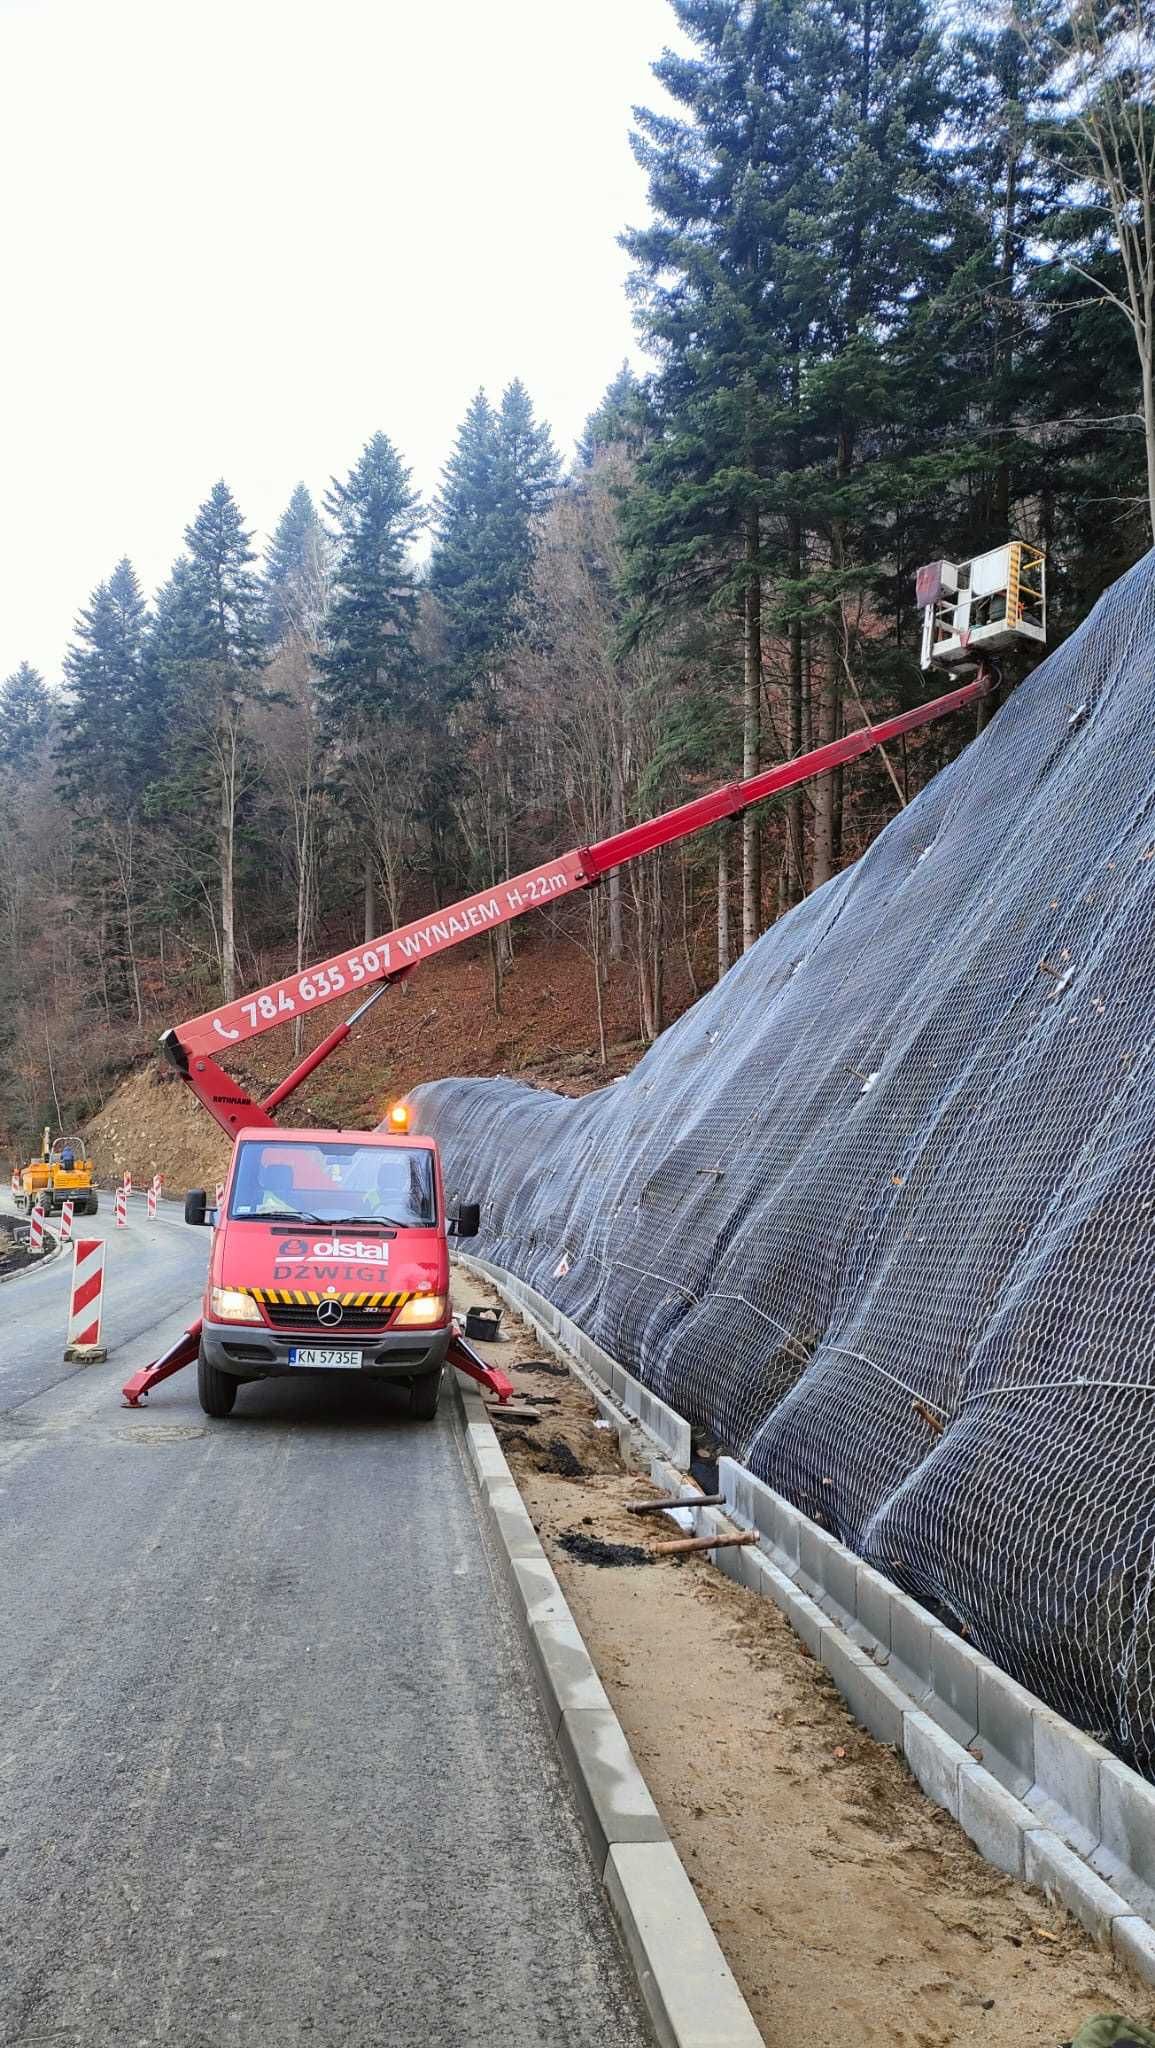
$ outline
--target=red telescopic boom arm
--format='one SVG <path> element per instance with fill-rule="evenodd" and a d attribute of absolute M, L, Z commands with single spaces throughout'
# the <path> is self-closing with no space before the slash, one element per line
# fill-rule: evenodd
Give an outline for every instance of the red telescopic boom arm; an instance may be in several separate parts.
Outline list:
<path fill-rule="evenodd" d="M 613 868 L 739 814 L 749 806 L 848 763 L 871 750 L 972 703 L 989 690 L 992 678 L 983 672 L 973 681 L 943 696 L 742 780 L 732 782 L 588 847 L 571 850 L 538 867 L 330 959 L 305 973 L 291 975 L 250 995 L 206 1012 L 165 1035 L 165 1050 L 221 1127 L 232 1134 L 245 1123 L 272 1124 L 270 1112 L 336 1048 L 368 1003 L 318 1045 L 258 1108 L 240 1085 L 220 1069 L 214 1056 L 350 993 L 368 990 L 372 1000 L 423 960 L 598 881 Z"/>

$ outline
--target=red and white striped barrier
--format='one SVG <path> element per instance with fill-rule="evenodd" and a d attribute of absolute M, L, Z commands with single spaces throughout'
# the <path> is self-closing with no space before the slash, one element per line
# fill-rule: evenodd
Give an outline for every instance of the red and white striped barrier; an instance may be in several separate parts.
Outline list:
<path fill-rule="evenodd" d="M 154 1185 L 147 1190 L 147 1220 L 155 1220 L 157 1215 L 157 1192 Z"/>
<path fill-rule="evenodd" d="M 127 1226 L 127 1192 L 123 1187 L 115 1190 L 115 1227 L 119 1229 Z"/>
<path fill-rule="evenodd" d="M 39 1200 L 31 1209 L 28 1246 L 30 1253 L 40 1253 L 44 1252 L 44 1234 L 45 1212 Z"/>
<path fill-rule="evenodd" d="M 66 1357 L 79 1350 L 88 1355 L 100 1347 L 105 1259 L 104 1240 L 79 1238 L 75 1241 L 73 1278 L 68 1329 Z"/>
<path fill-rule="evenodd" d="M 160 1172 L 156 1172 L 153 1177 L 152 1184 L 152 1189 L 159 1200 L 163 1191 L 163 1177 Z"/>
<path fill-rule="evenodd" d="M 126 1170 L 123 1177 L 123 1189 L 126 1194 L 131 1193 L 133 1184 L 131 1172 Z"/>
<path fill-rule="evenodd" d="M 216 1186 L 215 1197 L 215 1204 L 218 1209 L 223 1205 L 224 1197 L 224 1184 L 219 1182 Z"/>
<path fill-rule="evenodd" d="M 22 1187 L 21 1178 L 18 1170 L 14 1169 L 11 1178 L 11 1191 L 13 1196 L 19 1195 L 22 1191 Z"/>
<path fill-rule="evenodd" d="M 60 1243 L 72 1242 L 75 1207 L 74 1199 L 66 1198 L 62 1202 L 59 1235 Z"/>

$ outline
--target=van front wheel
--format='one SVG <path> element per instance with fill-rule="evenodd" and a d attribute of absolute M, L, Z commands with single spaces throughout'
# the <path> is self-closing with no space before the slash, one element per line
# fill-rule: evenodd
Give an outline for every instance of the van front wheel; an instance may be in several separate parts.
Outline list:
<path fill-rule="evenodd" d="M 416 1420 L 433 1420 L 437 1413 L 443 1380 L 443 1368 L 439 1366 L 434 1372 L 414 1377 L 411 1387 L 410 1412 Z"/>
<path fill-rule="evenodd" d="M 234 1376 L 220 1371 L 208 1361 L 202 1344 L 198 1354 L 198 1398 L 203 1412 L 212 1418 L 223 1419 L 230 1415 L 234 1406 L 238 1382 Z"/>

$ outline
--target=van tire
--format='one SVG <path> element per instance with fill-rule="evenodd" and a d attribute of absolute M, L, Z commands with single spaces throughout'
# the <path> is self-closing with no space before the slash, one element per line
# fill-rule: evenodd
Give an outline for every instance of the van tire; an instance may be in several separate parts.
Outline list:
<path fill-rule="evenodd" d="M 238 1385 L 237 1379 L 233 1375 L 220 1371 L 208 1361 L 202 1344 L 198 1352 L 198 1395 L 200 1406 L 205 1414 L 216 1419 L 226 1419 L 233 1411 Z"/>
<path fill-rule="evenodd" d="M 414 1377 L 411 1384 L 410 1411 L 415 1419 L 425 1421 L 433 1420 L 437 1414 L 444 1374 L 444 1368 L 439 1366 L 433 1372 Z"/>

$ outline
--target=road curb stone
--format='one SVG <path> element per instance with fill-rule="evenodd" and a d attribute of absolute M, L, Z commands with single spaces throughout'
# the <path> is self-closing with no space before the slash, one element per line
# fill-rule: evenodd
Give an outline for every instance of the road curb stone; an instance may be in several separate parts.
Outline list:
<path fill-rule="evenodd" d="M 635 1971 L 660 2048 L 766 2048 L 656 1808 L 517 1488 L 480 1397 L 454 1376 L 465 1421 L 465 1443 L 493 1531 L 501 1544 L 518 1620 L 595 1862 Z"/>

